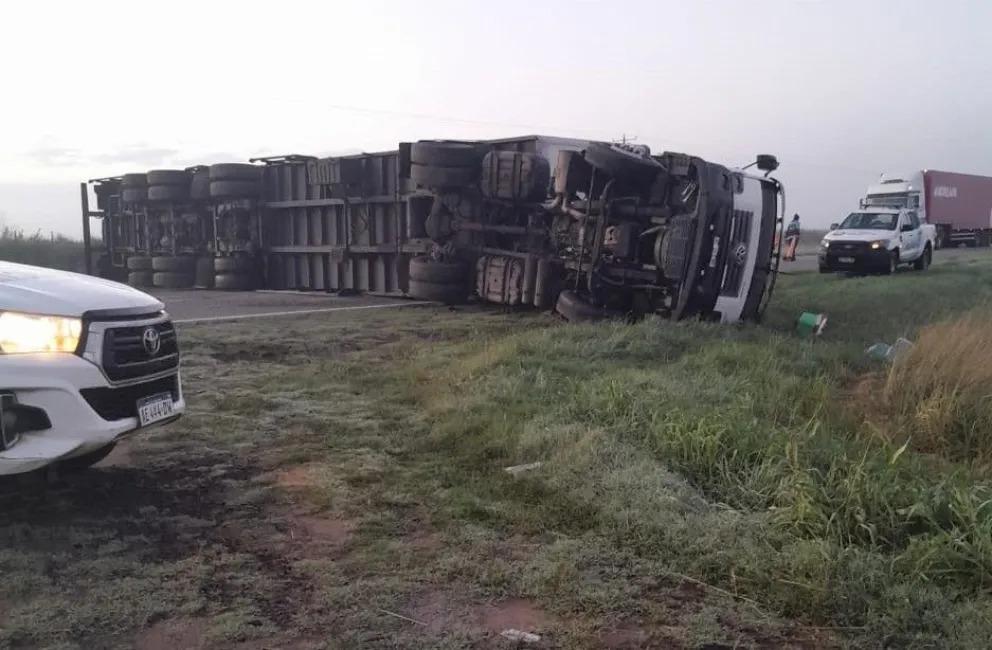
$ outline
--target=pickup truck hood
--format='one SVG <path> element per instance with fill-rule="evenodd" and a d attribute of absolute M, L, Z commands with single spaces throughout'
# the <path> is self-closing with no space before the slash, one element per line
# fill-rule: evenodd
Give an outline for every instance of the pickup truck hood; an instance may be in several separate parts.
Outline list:
<path fill-rule="evenodd" d="M 890 240 L 898 236 L 898 232 L 894 230 L 880 229 L 839 229 L 827 233 L 824 239 L 828 241 L 840 240 L 849 241 L 863 241 Z"/>
<path fill-rule="evenodd" d="M 150 313 L 164 309 L 163 303 L 151 296 L 122 284 L 85 275 L 7 262 L 0 262 L 0 310 L 16 311 L 73 317 L 80 317 L 86 312 L 101 310 L 142 310 Z"/>

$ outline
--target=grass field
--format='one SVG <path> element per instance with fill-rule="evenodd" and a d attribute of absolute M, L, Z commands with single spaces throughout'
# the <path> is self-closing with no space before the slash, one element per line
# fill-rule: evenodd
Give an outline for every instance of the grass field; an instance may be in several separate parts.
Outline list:
<path fill-rule="evenodd" d="M 977 252 L 919 274 L 853 279 L 806 274 L 783 277 L 765 325 L 741 327 L 665 322 L 569 326 L 548 315 L 472 308 L 357 312 L 346 320 L 319 315 L 182 328 L 189 414 L 177 424 L 136 437 L 110 463 L 40 494 L 3 488 L 0 538 L 0 647 L 276 648 L 515 647 L 497 634 L 508 627 L 541 633 L 540 647 L 987 647 L 992 631 L 992 488 L 982 416 L 990 391 L 981 372 L 960 370 L 968 358 L 958 349 L 949 368 L 931 347 L 953 336 L 990 350 L 984 308 L 992 296 L 992 259 Z M 894 369 L 865 358 L 865 346 L 904 335 L 916 341 L 927 324 L 918 348 Z M 942 420 L 952 444 L 943 445 L 931 414 L 907 406 L 911 389 L 914 405 L 952 393 L 967 417 Z M 831 319 L 821 340 L 804 342 L 792 333 L 801 310 L 824 311 Z M 542 463 L 512 475 L 504 467 Z"/>

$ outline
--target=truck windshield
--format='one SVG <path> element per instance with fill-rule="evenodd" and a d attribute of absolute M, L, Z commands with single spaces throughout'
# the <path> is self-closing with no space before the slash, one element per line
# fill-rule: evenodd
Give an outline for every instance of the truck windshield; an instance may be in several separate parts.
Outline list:
<path fill-rule="evenodd" d="M 868 195 L 865 200 L 864 205 L 868 206 L 889 207 L 893 207 L 900 208 L 907 207 L 908 203 L 908 195 L 904 193 L 902 194 L 892 194 Z"/>
<path fill-rule="evenodd" d="M 876 229 L 895 230 L 898 220 L 898 215 L 889 213 L 865 213 L 851 213 L 840 225 L 840 229 Z"/>

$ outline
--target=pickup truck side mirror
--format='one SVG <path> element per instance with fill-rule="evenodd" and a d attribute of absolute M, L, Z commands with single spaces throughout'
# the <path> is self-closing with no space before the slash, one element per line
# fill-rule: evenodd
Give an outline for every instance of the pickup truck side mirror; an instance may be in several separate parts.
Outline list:
<path fill-rule="evenodd" d="M 831 231 L 835 230 L 839 228 L 839 224 L 837 223 L 831 223 L 829 229 Z"/>

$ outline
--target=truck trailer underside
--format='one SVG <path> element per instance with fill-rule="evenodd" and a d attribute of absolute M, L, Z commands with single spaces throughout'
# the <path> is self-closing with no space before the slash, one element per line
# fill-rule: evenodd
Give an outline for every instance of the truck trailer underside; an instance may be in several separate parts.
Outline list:
<path fill-rule="evenodd" d="M 771 293 L 777 271 L 782 189 L 779 182 L 678 153 L 650 154 L 646 147 L 536 136 L 482 142 L 423 141 L 402 144 L 393 152 L 323 159 L 297 155 L 255 159 L 248 164 L 221 164 L 92 180 L 99 210 L 89 211 L 87 191 L 83 188 L 84 235 L 88 235 L 90 217 L 101 217 L 104 248 L 99 274 L 143 286 L 243 289 L 256 288 L 373 292 L 455 303 L 474 298 L 509 306 L 554 307 L 570 321 L 653 314 L 669 318 L 704 317 L 730 321 L 759 319 Z M 766 155 L 760 168 L 769 173 L 776 165 Z"/>

